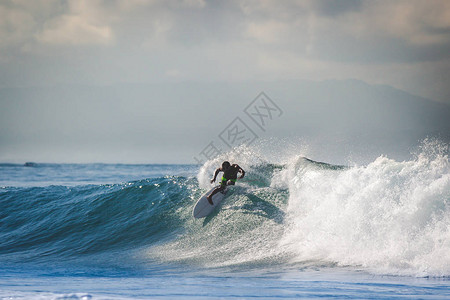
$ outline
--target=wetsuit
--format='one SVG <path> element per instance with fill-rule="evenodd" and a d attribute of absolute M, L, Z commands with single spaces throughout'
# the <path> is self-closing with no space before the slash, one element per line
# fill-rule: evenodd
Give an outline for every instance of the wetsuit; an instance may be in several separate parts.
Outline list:
<path fill-rule="evenodd" d="M 220 183 L 222 184 L 220 185 L 226 185 L 228 181 L 232 181 L 229 183 L 233 185 L 236 183 L 237 179 L 237 175 L 240 169 L 238 165 L 234 164 L 233 164 L 225 171 L 224 172 L 223 176 Z"/>
<path fill-rule="evenodd" d="M 234 164 L 230 166 L 225 170 L 221 168 L 216 169 L 214 176 L 214 177 L 211 181 L 211 183 L 215 181 L 216 177 L 221 170 L 224 173 L 222 178 L 220 182 L 220 186 L 216 187 L 207 197 L 208 201 L 211 205 L 213 205 L 212 198 L 213 195 L 224 190 L 227 185 L 233 185 L 236 183 L 237 179 L 237 175 L 240 171 L 242 173 L 240 177 L 241 178 L 243 178 L 245 174 L 245 171 L 236 164 Z"/>

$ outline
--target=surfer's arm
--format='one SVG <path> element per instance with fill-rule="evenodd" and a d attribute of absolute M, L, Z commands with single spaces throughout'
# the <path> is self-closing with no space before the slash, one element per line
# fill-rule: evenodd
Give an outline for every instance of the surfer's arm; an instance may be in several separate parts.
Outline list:
<path fill-rule="evenodd" d="M 216 168 L 213 179 L 211 179 L 211 183 L 215 182 L 216 178 L 218 174 L 221 170 L 221 168 L 218 168 L 217 170 Z"/>
<path fill-rule="evenodd" d="M 239 165 L 235 165 L 238 167 L 238 172 L 242 173 L 241 174 L 239 178 L 240 179 L 241 179 L 245 176 L 245 172 Z"/>

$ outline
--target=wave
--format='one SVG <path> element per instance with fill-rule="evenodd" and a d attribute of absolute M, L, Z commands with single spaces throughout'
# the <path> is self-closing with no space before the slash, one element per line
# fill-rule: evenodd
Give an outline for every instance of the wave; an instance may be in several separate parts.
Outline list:
<path fill-rule="evenodd" d="M 366 166 L 343 166 L 317 162 L 301 156 L 295 156 L 279 164 L 268 163 L 249 149 L 229 153 L 205 163 L 200 169 L 196 177 L 166 176 L 118 184 L 71 186 L 23 187 L 7 187 L 0 189 L 0 261 L 46 261 L 56 258 L 77 258 L 119 251 L 123 253 L 138 251 L 138 259 L 142 262 L 150 261 L 194 265 L 208 268 L 238 266 L 327 267 L 348 266 L 385 274 L 405 274 L 417 276 L 450 276 L 450 175 L 447 148 L 427 143 L 412 160 L 400 162 L 381 156 Z M 220 208 L 209 217 L 200 220 L 192 218 L 192 208 L 196 201 L 210 186 L 209 181 L 214 170 L 225 159 L 241 164 L 248 174 L 232 188 Z"/>
<path fill-rule="evenodd" d="M 195 188 L 192 179 L 174 176 L 168 176 L 121 184 L 76 186 L 77 187 L 57 186 L 22 188 L 4 188 L 0 193 L 0 255 L 15 253 L 20 261 L 25 259 L 36 260 L 48 256 L 72 256 L 103 252 L 121 248 L 130 248 L 158 241 L 181 226 L 178 208 L 187 204 L 182 201 L 190 198 Z"/>
<path fill-rule="evenodd" d="M 174 241 L 148 249 L 148 256 L 170 261 L 194 263 L 211 267 L 251 265 L 256 266 L 274 265 L 303 267 L 318 266 L 349 266 L 384 274 L 423 276 L 450 276 L 450 177 L 447 147 L 427 141 L 414 159 L 400 162 L 381 156 L 366 166 L 340 166 L 317 162 L 301 156 L 292 157 L 285 164 L 279 165 L 261 163 L 251 152 L 230 153 L 206 163 L 198 174 L 199 185 L 207 188 L 210 175 L 223 159 L 236 155 L 239 159 L 239 164 L 251 174 L 247 182 L 241 183 L 234 193 L 227 198 L 219 214 L 201 224 L 192 221 L 186 224 L 187 233 Z M 253 180 L 259 176 L 265 180 Z"/>
<path fill-rule="evenodd" d="M 317 172 L 293 164 L 287 170 L 290 195 L 286 221 L 288 230 L 280 241 L 280 247 L 295 255 L 295 261 L 312 260 L 330 261 L 345 266 L 359 266 L 378 272 L 392 274 L 411 274 L 419 276 L 448 276 L 450 271 L 450 178 L 448 156 L 429 157 L 423 154 L 414 160 L 398 162 L 383 156 L 366 166 L 350 168 L 340 172 Z"/>

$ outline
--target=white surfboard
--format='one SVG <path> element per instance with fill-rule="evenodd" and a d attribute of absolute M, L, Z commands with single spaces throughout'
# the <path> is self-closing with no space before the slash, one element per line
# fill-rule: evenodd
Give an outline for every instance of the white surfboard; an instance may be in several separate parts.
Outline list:
<path fill-rule="evenodd" d="M 227 191 L 228 187 L 227 187 L 222 191 L 215 194 L 212 198 L 213 205 L 210 204 L 207 199 L 206 196 L 210 194 L 217 186 L 215 187 L 214 187 L 206 193 L 199 199 L 194 207 L 193 212 L 194 219 L 195 218 L 202 218 L 208 216 L 219 204 L 223 199 Z"/>

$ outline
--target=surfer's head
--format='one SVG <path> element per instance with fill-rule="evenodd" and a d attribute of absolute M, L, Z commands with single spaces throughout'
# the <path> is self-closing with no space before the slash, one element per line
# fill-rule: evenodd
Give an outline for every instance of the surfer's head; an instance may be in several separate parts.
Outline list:
<path fill-rule="evenodd" d="M 222 169 L 226 170 L 227 169 L 232 165 L 227 161 L 224 161 L 222 164 Z"/>

